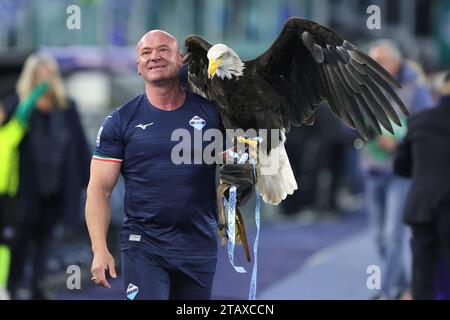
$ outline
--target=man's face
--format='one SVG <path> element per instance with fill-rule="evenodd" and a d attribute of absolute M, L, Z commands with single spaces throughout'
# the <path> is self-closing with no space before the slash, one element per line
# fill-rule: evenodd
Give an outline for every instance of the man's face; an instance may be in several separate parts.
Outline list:
<path fill-rule="evenodd" d="M 387 49 L 383 47 L 376 47 L 371 50 L 370 51 L 369 56 L 373 59 L 380 65 L 389 72 L 392 76 L 396 76 L 399 70 L 400 66 L 400 62 L 396 60 L 391 58 Z"/>
<path fill-rule="evenodd" d="M 137 48 L 137 64 L 138 70 L 146 81 L 147 82 L 157 82 L 177 78 L 179 70 L 182 64 L 182 58 L 180 54 L 176 40 L 164 33 L 155 31 L 157 32 L 151 32 L 143 37 Z"/>

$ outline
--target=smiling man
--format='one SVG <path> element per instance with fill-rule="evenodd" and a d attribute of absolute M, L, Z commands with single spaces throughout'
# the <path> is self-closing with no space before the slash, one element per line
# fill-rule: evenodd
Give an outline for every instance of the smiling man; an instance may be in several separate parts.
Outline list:
<path fill-rule="evenodd" d="M 129 299 L 209 299 L 216 266 L 217 244 L 217 234 L 215 187 L 215 164 L 174 164 L 171 158 L 171 151 L 178 141 L 170 141 L 173 130 L 184 128 L 194 135 L 194 131 L 221 127 L 220 117 L 216 109 L 210 102 L 190 92 L 184 91 L 180 85 L 179 73 L 182 59 L 176 39 L 165 31 L 153 30 L 144 35 L 137 45 L 137 70 L 145 82 L 145 92 L 129 101 L 109 115 L 98 132 L 95 151 L 91 163 L 91 171 L 86 208 L 86 219 L 93 249 L 92 279 L 97 284 L 110 288 L 106 275 L 106 269 L 111 277 L 116 278 L 114 259 L 107 248 L 106 239 L 110 218 L 109 197 L 121 172 L 125 181 L 125 217 L 122 229 L 121 244 L 125 296 Z M 201 127 L 193 126 L 191 119 L 203 119 Z"/>

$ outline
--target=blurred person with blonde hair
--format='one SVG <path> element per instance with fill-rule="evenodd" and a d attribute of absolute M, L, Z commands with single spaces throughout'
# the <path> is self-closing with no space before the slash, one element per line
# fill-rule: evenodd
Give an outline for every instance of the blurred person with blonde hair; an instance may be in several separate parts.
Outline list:
<path fill-rule="evenodd" d="M 17 110 L 18 103 L 29 95 L 40 82 L 44 80 L 48 83 L 48 90 L 37 99 L 30 117 L 28 130 L 19 146 L 20 159 L 19 164 L 18 215 L 19 222 L 17 242 L 12 249 L 10 274 L 8 286 L 12 298 L 17 298 L 17 289 L 21 284 L 24 267 L 29 256 L 32 260 L 31 293 L 32 299 L 47 299 L 49 296 L 44 289 L 42 283 L 46 275 L 46 265 L 54 227 L 63 217 L 67 221 L 80 215 L 81 189 L 87 185 L 90 153 L 83 131 L 78 113 L 74 102 L 67 98 L 57 64 L 51 57 L 33 53 L 26 61 L 16 87 L 16 93 L 5 98 L 3 102 L 8 110 Z M 28 255 L 30 243 L 34 245 L 33 254 Z"/>
<path fill-rule="evenodd" d="M 34 88 L 30 94 L 22 99 L 13 116 L 9 120 L 7 117 L 7 112 L 0 100 L 0 206 L 0 300 L 10 299 L 6 289 L 10 262 L 10 248 L 13 244 L 16 238 L 17 219 L 16 201 L 19 179 L 19 145 L 25 134 L 32 109 L 39 97 L 49 88 L 47 83 L 42 82 Z"/>
<path fill-rule="evenodd" d="M 435 299 L 437 295 L 437 289 L 434 285 L 437 270 L 439 253 L 442 255 L 448 280 L 450 276 L 450 140 L 450 73 L 447 73 L 440 91 L 442 95 L 436 107 L 419 113 L 411 117 L 408 124 L 408 132 L 402 144 L 399 146 L 394 164 L 395 171 L 398 175 L 410 177 L 412 182 L 408 195 L 404 212 L 403 219 L 412 229 L 413 266 L 412 287 L 412 293 L 413 299 Z"/>

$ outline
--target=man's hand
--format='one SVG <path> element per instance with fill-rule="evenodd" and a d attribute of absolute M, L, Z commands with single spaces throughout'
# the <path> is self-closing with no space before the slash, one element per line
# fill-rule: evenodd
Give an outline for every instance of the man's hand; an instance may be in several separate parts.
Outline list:
<path fill-rule="evenodd" d="M 108 270 L 109 274 L 112 278 L 116 278 L 117 276 L 115 269 L 115 264 L 114 259 L 110 252 L 106 250 L 107 251 L 94 252 L 94 256 L 91 271 L 93 277 L 92 278 L 96 285 L 101 285 L 107 288 L 112 288 L 106 279 L 106 270 Z"/>

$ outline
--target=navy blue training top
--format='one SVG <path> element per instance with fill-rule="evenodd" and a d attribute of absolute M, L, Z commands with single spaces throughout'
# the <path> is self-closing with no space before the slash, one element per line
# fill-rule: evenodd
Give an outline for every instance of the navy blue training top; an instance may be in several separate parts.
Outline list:
<path fill-rule="evenodd" d="M 182 106 L 172 111 L 166 111 L 156 108 L 149 102 L 145 93 L 129 101 L 109 115 L 105 120 L 97 135 L 96 147 L 93 158 L 102 161 L 122 162 L 121 170 L 125 183 L 125 199 L 124 205 L 125 217 L 122 229 L 122 250 L 138 245 L 143 246 L 147 252 L 169 257 L 188 258 L 206 258 L 215 257 L 217 253 L 217 232 L 215 182 L 215 163 L 207 164 L 201 159 L 201 164 L 194 164 L 194 152 L 203 150 L 211 142 L 194 143 L 194 136 L 211 129 L 221 129 L 222 125 L 218 111 L 210 102 L 191 92 L 186 92 L 186 100 Z M 186 150 L 191 152 L 192 164 L 175 164 L 172 158 L 173 148 L 183 140 L 178 136 L 171 142 L 172 134 L 177 128 L 191 137 L 191 142 L 183 152 L 175 152 L 185 157 Z"/>

